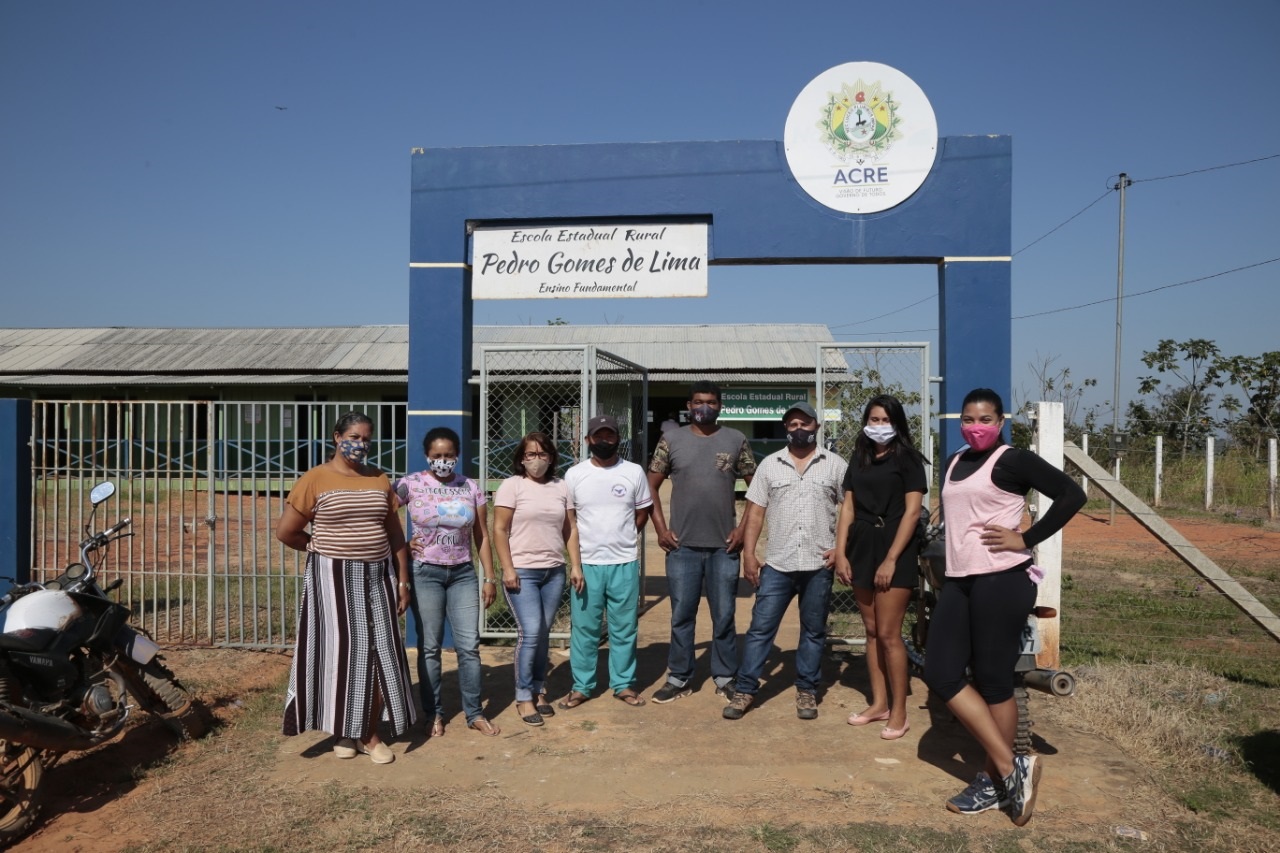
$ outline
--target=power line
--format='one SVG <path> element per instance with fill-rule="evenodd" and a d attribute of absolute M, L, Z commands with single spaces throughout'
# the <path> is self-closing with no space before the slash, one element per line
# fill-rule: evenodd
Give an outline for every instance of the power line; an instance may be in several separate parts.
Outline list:
<path fill-rule="evenodd" d="M 1139 183 L 1158 181 L 1176 178 L 1256 163 L 1273 159 L 1280 158 L 1280 153 L 1249 160 L 1215 166 L 1179 173 L 1151 178 L 1130 179 L 1133 184 Z"/>
<path fill-rule="evenodd" d="M 1104 193 L 1095 199 L 1079 211 L 1040 237 L 1016 251 L 1012 254 L 1015 256 L 1051 235 L 1088 210 L 1099 202 L 1114 190 L 1109 187 Z"/>
<path fill-rule="evenodd" d="M 1130 184 L 1166 180 L 1257 163 L 1273 159 L 1280 158 L 1280 154 L 1273 154 L 1253 159 L 1225 164 L 1168 175 L 1141 179 L 1131 179 Z M 1087 211 L 1117 188 L 1111 185 L 1104 193 L 1058 225 L 1013 253 L 1015 256 L 1048 237 Z"/>
<path fill-rule="evenodd" d="M 834 326 L 827 326 L 831 329 L 845 328 L 875 321 L 909 309 L 928 301 L 936 298 L 937 294 L 932 294 L 908 305 L 880 315 L 860 321 Z"/>
<path fill-rule="evenodd" d="M 1126 300 L 1160 291 L 1201 282 L 1280 261 L 1280 257 L 1263 261 L 1188 280 L 1182 281 L 1129 294 L 1124 297 Z M 1115 296 L 1086 303 L 1011 317 L 1012 321 L 1074 310 L 1117 301 Z"/>

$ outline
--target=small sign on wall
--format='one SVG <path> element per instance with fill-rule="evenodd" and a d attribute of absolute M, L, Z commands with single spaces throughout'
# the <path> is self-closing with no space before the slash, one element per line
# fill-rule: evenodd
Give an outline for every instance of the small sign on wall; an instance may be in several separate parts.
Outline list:
<path fill-rule="evenodd" d="M 703 297 L 707 296 L 708 228 L 706 223 L 600 223 L 522 227 L 477 227 L 472 236 L 472 299 L 643 298 L 668 297 Z"/>

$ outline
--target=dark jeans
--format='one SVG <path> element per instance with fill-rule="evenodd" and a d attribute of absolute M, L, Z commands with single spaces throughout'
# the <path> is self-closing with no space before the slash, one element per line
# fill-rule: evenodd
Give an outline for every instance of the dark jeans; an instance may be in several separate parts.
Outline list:
<path fill-rule="evenodd" d="M 681 546 L 666 555 L 666 571 L 671 604 L 671 636 L 668 665 L 668 681 L 683 688 L 694 675 L 696 618 L 704 587 L 713 622 L 711 673 L 717 687 L 732 682 L 737 672 L 739 655 L 735 625 L 736 594 L 740 563 L 738 554 L 728 554 L 725 548 L 696 548 Z"/>
<path fill-rule="evenodd" d="M 760 581 L 753 608 L 751 624 L 745 636 L 742 665 L 738 673 L 736 690 L 752 695 L 757 692 L 761 676 L 785 611 L 794 597 L 799 597 L 800 631 L 796 649 L 796 689 L 807 692 L 816 692 L 821 680 L 821 658 L 824 650 L 833 572 L 826 569 L 812 571 L 785 573 L 764 564 L 761 570 Z"/>

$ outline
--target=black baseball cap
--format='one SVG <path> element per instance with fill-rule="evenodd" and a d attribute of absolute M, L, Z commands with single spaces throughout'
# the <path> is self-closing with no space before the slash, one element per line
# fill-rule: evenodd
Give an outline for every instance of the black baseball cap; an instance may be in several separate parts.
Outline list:
<path fill-rule="evenodd" d="M 805 402 L 796 402 L 789 406 L 782 416 L 783 422 L 787 421 L 791 413 L 797 411 L 814 420 L 819 420 L 817 413 L 809 403 Z"/>
<path fill-rule="evenodd" d="M 616 418 L 607 414 L 601 414 L 590 419 L 588 423 L 587 435 L 591 436 L 602 429 L 611 429 L 616 433 L 620 434 Z"/>

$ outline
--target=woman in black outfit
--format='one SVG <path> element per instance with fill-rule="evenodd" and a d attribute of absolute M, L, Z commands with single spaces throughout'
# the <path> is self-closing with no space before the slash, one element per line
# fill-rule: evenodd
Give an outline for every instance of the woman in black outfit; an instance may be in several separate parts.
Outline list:
<path fill-rule="evenodd" d="M 909 681 L 907 654 L 902 638 L 902 623 L 918 574 L 918 543 L 915 536 L 927 482 L 923 456 L 915 449 L 903 407 L 895 397 L 881 394 L 869 400 L 843 483 L 844 497 L 837 526 L 836 571 L 838 580 L 853 587 L 865 628 L 867 666 L 872 689 L 872 702 L 867 709 L 848 718 L 849 725 L 860 726 L 879 721 L 888 722 L 879 737 L 894 741 L 907 733 L 906 702 Z"/>

